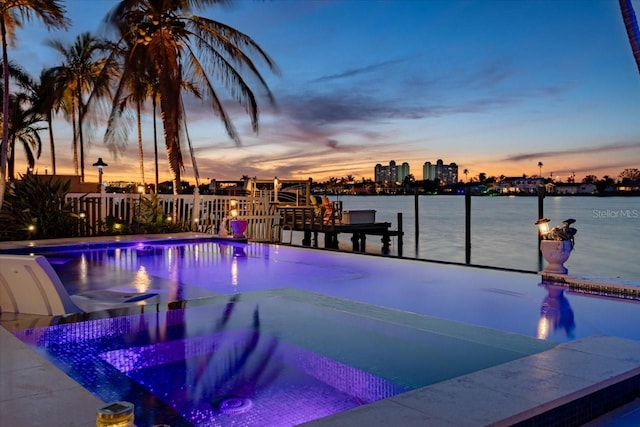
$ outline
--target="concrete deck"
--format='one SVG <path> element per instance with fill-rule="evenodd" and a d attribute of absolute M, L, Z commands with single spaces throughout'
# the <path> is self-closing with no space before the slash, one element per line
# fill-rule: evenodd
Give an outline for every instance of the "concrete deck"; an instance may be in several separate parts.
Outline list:
<path fill-rule="evenodd" d="M 54 427 L 94 427 L 96 423 L 96 409 L 104 403 L 101 401 L 18 339 L 4 328 L 0 326 L 0 425 L 5 426 L 37 427 L 41 426 Z"/>

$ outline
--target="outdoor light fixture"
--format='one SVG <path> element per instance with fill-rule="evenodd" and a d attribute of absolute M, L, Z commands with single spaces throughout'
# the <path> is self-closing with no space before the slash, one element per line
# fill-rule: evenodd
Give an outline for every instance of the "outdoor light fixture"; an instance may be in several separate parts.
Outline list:
<path fill-rule="evenodd" d="M 98 162 L 93 163 L 93 166 L 98 168 L 99 178 L 99 185 L 102 190 L 102 183 L 103 167 L 109 166 L 102 159 L 100 156 L 97 161 Z"/>
<path fill-rule="evenodd" d="M 549 226 L 550 219 L 546 218 L 542 218 L 534 223 L 538 226 L 539 236 L 544 237 L 548 236 L 550 231 Z"/>
<path fill-rule="evenodd" d="M 274 203 L 278 203 L 279 201 L 278 193 L 279 183 L 277 176 L 274 179 Z"/>
<path fill-rule="evenodd" d="M 238 201 L 234 199 L 233 199 L 231 200 L 230 201 L 230 206 L 231 208 L 230 213 L 231 217 L 235 218 L 236 217 L 238 216 L 238 211 L 237 207 Z"/>

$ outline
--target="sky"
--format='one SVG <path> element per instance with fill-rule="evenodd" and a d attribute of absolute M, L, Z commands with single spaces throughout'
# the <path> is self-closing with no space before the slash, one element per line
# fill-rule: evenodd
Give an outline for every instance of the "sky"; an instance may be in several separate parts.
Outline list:
<path fill-rule="evenodd" d="M 279 75 L 262 66 L 260 70 L 274 95 L 277 105 L 271 106 L 263 95 L 259 97 L 260 129 L 256 136 L 244 111 L 229 103 L 228 108 L 243 143 L 237 145 L 228 137 L 219 119 L 206 107 L 189 103 L 187 114 L 188 132 L 193 142 L 200 179 L 236 180 L 242 177 L 325 180 L 331 177 L 373 178 L 375 164 L 408 163 L 414 177 L 420 181 L 424 162 L 457 163 L 460 173 L 467 168 L 469 177 L 539 175 L 565 181 L 574 174 L 577 181 L 588 175 L 617 177 L 624 168 L 640 168 L 640 73 L 634 61 L 617 0 L 241 0 L 228 7 L 216 7 L 195 13 L 226 23 L 252 37 L 278 63 Z M 26 22 L 8 56 L 34 76 L 62 60 L 45 42 L 54 38 L 70 44 L 83 30 L 99 34 L 103 17 L 117 2 L 113 0 L 68 0 L 64 3 L 72 23 L 70 31 L 47 31 L 39 21 Z M 97 181 L 97 169 L 91 166 L 100 156 L 109 166 L 104 169 L 104 181 L 127 180 L 141 182 L 136 134 L 131 132 L 125 153 L 113 158 L 103 143 L 104 126 L 97 124 L 85 149 L 85 181 Z M 60 118 L 55 124 L 57 174 L 73 174 L 70 125 Z M 152 117 L 148 109 L 143 119 L 145 182 L 154 182 Z M 49 139 L 44 131 L 42 155 L 35 165 L 37 173 L 51 173 Z M 170 179 L 163 141 L 159 142 L 160 181 Z M 186 147 L 183 180 L 196 181 Z M 24 154 L 18 150 L 16 171 L 25 171 Z M 632 0 L 636 13 L 640 15 L 640 0 Z"/>

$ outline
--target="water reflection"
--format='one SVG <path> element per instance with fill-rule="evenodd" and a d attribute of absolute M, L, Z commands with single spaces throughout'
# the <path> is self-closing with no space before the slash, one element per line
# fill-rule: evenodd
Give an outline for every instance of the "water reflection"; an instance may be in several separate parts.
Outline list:
<path fill-rule="evenodd" d="M 573 311 L 565 295 L 565 290 L 563 287 L 551 284 L 543 283 L 541 285 L 547 289 L 548 294 L 544 299 L 541 306 L 541 314 L 537 330 L 537 337 L 540 339 L 547 339 L 552 328 L 554 332 L 562 329 L 568 338 L 573 339 L 575 326 L 574 315 Z"/>
<path fill-rule="evenodd" d="M 208 401 L 215 411 L 224 413 L 224 404 L 231 399 L 240 399 L 244 402 L 254 397 L 256 391 L 264 388 L 276 380 L 283 368 L 281 360 L 274 358 L 278 345 L 277 337 L 264 335 L 261 330 L 259 308 L 257 304 L 251 309 L 246 305 L 240 310 L 240 295 L 236 295 L 230 297 L 224 309 L 216 321 L 203 325 L 208 335 L 218 336 L 214 350 L 185 360 L 187 390 L 191 401 L 195 402 Z M 205 330 L 189 330 L 189 334 L 202 334 Z M 248 319 L 250 326 L 244 326 Z M 250 319 L 245 318 L 248 314 Z"/>

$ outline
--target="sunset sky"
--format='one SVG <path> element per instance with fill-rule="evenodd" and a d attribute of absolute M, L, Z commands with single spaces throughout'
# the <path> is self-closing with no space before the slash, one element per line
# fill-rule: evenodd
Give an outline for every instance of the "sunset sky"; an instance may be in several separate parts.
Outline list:
<path fill-rule="evenodd" d="M 220 121 L 208 109 L 190 102 L 187 113 L 188 131 L 194 143 L 201 179 L 239 179 L 241 175 L 318 180 L 348 176 L 372 178 L 375 163 L 408 162 L 415 179 L 421 179 L 424 161 L 454 162 L 471 177 L 483 172 L 495 176 L 537 175 L 542 161 L 542 174 L 565 180 L 575 172 L 577 181 L 588 175 L 616 177 L 624 168 L 640 168 L 640 74 L 634 61 L 617 0 L 518 0 L 379 0 L 292 0 L 246 1 L 198 12 L 249 34 L 277 62 L 282 74 L 278 76 L 261 69 L 278 103 L 274 109 L 261 98 L 260 133 L 253 135 L 245 113 L 234 106 L 228 106 L 243 143 L 238 147 L 228 138 Z M 23 66 L 35 78 L 43 67 L 57 66 L 61 59 L 44 41 L 54 38 L 71 43 L 81 31 L 98 31 L 102 17 L 118 2 L 111 0 L 67 0 L 65 4 L 73 26 L 69 32 L 47 32 L 39 21 L 27 22 L 18 34 L 17 46 L 9 50 L 10 59 Z M 97 181 L 97 171 L 90 165 L 101 156 L 109 165 L 105 170 L 105 180 L 140 180 L 135 132 L 130 133 L 126 154 L 114 159 L 102 144 L 103 127 L 97 126 L 85 151 L 86 181 Z M 58 174 L 73 174 L 70 126 L 60 119 L 54 125 Z M 154 181 L 152 115 L 145 114 L 145 181 Z M 35 167 L 39 174 L 50 168 L 49 138 L 43 131 L 43 152 Z M 160 138 L 160 180 L 170 179 L 163 142 Z M 185 180 L 194 181 L 192 167 L 185 147 Z M 25 171 L 23 152 L 19 149 L 17 171 Z M 640 11 L 640 0 L 632 1 L 637 15 Z"/>

